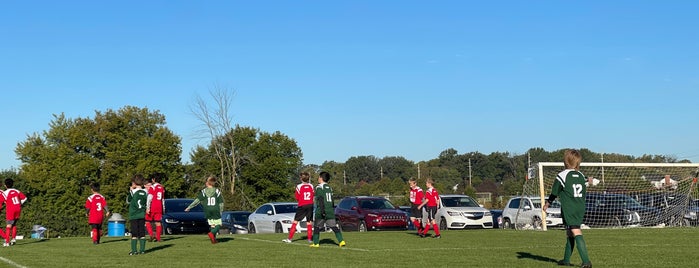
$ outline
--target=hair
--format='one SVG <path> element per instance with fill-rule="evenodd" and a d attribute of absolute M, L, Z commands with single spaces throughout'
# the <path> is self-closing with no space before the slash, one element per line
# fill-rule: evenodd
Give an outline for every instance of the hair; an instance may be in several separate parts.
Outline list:
<path fill-rule="evenodd" d="M 428 184 L 433 185 L 434 184 L 434 180 L 431 178 L 427 178 L 426 183 L 430 183 Z"/>
<path fill-rule="evenodd" d="M 329 182 L 330 178 L 331 178 L 329 173 L 324 171 L 322 171 L 321 173 L 320 171 L 319 177 L 323 179 L 323 182 Z"/>
<path fill-rule="evenodd" d="M 151 180 L 157 183 L 160 183 L 164 177 L 164 174 L 162 173 L 155 173 L 150 176 Z"/>
<path fill-rule="evenodd" d="M 415 178 L 411 177 L 410 177 L 408 181 L 410 183 L 417 183 L 417 180 Z"/>
<path fill-rule="evenodd" d="M 212 176 L 208 176 L 206 180 L 206 183 L 213 185 L 212 186 L 216 184 L 217 182 L 217 178 L 215 176 L 211 175 Z"/>
<path fill-rule="evenodd" d="M 12 188 L 14 184 L 14 180 L 10 178 L 6 178 L 8 179 L 5 179 L 4 183 L 7 188 Z"/>
<path fill-rule="evenodd" d="M 133 183 L 139 186 L 143 187 L 145 183 L 145 179 L 142 174 L 139 173 L 134 175 L 131 180 L 132 182 Z"/>
<path fill-rule="evenodd" d="M 90 186 L 91 190 L 95 192 L 99 192 L 100 190 L 100 184 L 98 182 L 94 182 L 90 184 Z"/>
<path fill-rule="evenodd" d="M 580 164 L 582 161 L 582 157 L 579 151 L 574 149 L 569 149 L 564 152 L 564 160 L 565 168 L 568 169 L 572 169 L 579 170 L 580 166 Z"/>
<path fill-rule="evenodd" d="M 310 176 L 311 175 L 307 172 L 302 172 L 301 171 L 300 176 L 301 181 L 306 183 L 309 182 Z"/>

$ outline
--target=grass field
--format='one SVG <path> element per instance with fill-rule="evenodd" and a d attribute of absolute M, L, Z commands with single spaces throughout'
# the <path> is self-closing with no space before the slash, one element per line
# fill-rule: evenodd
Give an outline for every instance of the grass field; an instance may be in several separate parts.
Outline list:
<path fill-rule="evenodd" d="M 321 248 L 309 248 L 306 240 L 297 234 L 293 244 L 285 244 L 280 241 L 286 237 L 281 234 L 221 235 L 219 244 L 211 245 L 206 235 L 165 236 L 163 242 L 147 244 L 146 255 L 129 256 L 130 244 L 126 237 L 105 237 L 101 245 L 93 245 L 88 237 L 58 238 L 39 240 L 31 239 L 19 240 L 15 246 L 0 249 L 0 267 L 237 267 L 466 267 L 557 267 L 555 262 L 562 258 L 565 235 L 563 230 L 531 231 L 497 230 L 458 230 L 442 231 L 442 239 L 421 238 L 408 231 L 363 232 L 343 232 L 348 247 L 340 249 L 335 243 L 335 236 L 331 233 L 321 233 Z M 698 253 L 694 243 L 699 237 L 699 228 L 675 228 L 659 229 L 637 228 L 633 229 L 596 229 L 583 231 L 594 267 L 696 267 Z M 571 261 L 579 266 L 580 260 L 576 250 Z"/>

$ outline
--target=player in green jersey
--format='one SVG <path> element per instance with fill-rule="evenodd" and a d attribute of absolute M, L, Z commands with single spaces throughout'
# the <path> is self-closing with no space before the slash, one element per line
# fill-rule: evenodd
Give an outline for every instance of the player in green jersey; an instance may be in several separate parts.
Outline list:
<path fill-rule="evenodd" d="M 330 174 L 324 171 L 319 173 L 318 184 L 315 189 L 315 203 L 316 205 L 313 222 L 315 225 L 313 229 L 313 243 L 309 247 L 318 248 L 319 246 L 320 234 L 320 230 L 327 226 L 333 230 L 338 241 L 340 247 L 346 246 L 346 243 L 343 238 L 342 233 L 336 222 L 334 211 L 333 193 L 331 188 L 327 183 L 330 179 Z"/>
<path fill-rule="evenodd" d="M 561 204 L 561 209 L 564 223 L 567 235 L 567 240 L 564 253 L 564 259 L 559 261 L 558 264 L 564 266 L 571 266 L 570 259 L 573 250 L 576 244 L 582 261 L 581 268 L 590 268 L 592 267 L 580 227 L 582 224 L 586 208 L 585 206 L 586 188 L 586 177 L 579 171 L 582 158 L 580 152 L 573 149 L 565 150 L 564 158 L 565 169 L 558 174 L 553 184 L 550 196 L 543 207 L 544 213 L 553 201 L 558 197 Z"/>
<path fill-rule="evenodd" d="M 145 217 L 147 197 L 147 193 L 143 188 L 146 179 L 140 174 L 136 174 L 131 180 L 131 186 L 126 201 L 129 206 L 129 216 L 131 236 L 131 250 L 129 255 L 145 254 L 146 235 L 145 224 Z M 140 246 L 140 251 L 137 250 L 137 242 Z"/>
<path fill-rule="evenodd" d="M 185 210 L 186 213 L 192 208 L 201 203 L 207 220 L 210 226 L 210 231 L 208 234 L 212 244 L 217 244 L 216 236 L 222 224 L 221 215 L 224 208 L 224 199 L 219 189 L 214 187 L 217 181 L 217 178 L 213 176 L 209 176 L 206 181 L 206 188 L 205 188 L 199 192 L 196 198 Z"/>

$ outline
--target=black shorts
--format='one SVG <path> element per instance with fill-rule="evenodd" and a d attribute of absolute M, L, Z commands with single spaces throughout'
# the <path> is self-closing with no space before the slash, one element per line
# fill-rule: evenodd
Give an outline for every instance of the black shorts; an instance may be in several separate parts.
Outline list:
<path fill-rule="evenodd" d="M 436 216 L 438 208 L 437 206 L 432 207 L 428 206 L 427 205 L 426 210 L 428 215 L 428 219 L 430 220 L 434 220 Z"/>
<path fill-rule="evenodd" d="M 419 205 L 415 204 L 411 204 L 411 210 L 410 217 L 417 218 L 422 218 L 423 212 L 422 214 L 422 209 L 418 209 Z"/>
<path fill-rule="evenodd" d="M 313 221 L 313 204 L 309 204 L 311 205 L 306 205 L 298 207 L 294 218 L 295 221 L 302 221 L 305 217 L 306 221 Z"/>
<path fill-rule="evenodd" d="M 132 219 L 134 220 L 130 220 L 131 233 L 131 237 L 134 238 L 145 238 L 146 231 L 145 224 L 145 219 Z"/>

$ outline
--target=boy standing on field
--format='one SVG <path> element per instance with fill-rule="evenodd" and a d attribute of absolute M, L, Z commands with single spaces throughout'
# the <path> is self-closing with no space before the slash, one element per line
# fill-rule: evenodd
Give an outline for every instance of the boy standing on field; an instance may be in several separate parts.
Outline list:
<path fill-rule="evenodd" d="M 422 210 L 420 206 L 423 202 L 424 197 L 424 193 L 422 189 L 417 185 L 417 181 L 413 178 L 409 178 L 410 193 L 409 198 L 411 205 L 411 210 L 410 219 L 413 223 L 417 231 L 417 234 L 420 235 L 422 230 Z"/>
<path fill-rule="evenodd" d="M 151 242 L 160 242 L 161 240 L 162 227 L 161 222 L 164 209 L 164 203 L 165 189 L 160 183 L 164 175 L 161 173 L 157 173 L 151 176 L 151 185 L 148 190 L 146 213 L 146 229 L 149 235 Z M 152 226 L 154 223 L 156 227 L 155 234 L 154 236 Z"/>
<path fill-rule="evenodd" d="M 224 199 L 219 189 L 214 187 L 217 181 L 217 178 L 213 176 L 209 176 L 206 181 L 206 188 L 200 191 L 196 198 L 185 210 L 186 213 L 192 208 L 201 203 L 202 204 L 205 216 L 210 226 L 210 231 L 208 234 L 212 244 L 217 244 L 216 236 L 222 224 L 221 215 L 224 208 Z"/>
<path fill-rule="evenodd" d="M 428 216 L 428 222 L 425 226 L 423 232 L 419 237 L 425 238 L 429 230 L 431 224 L 435 232 L 435 238 L 441 238 L 439 227 L 435 220 L 440 200 L 439 194 L 437 190 L 433 186 L 434 182 L 432 178 L 428 178 L 426 182 L 427 190 L 425 193 L 425 199 L 422 204 L 417 208 L 422 209 L 426 204 L 426 209 Z"/>
<path fill-rule="evenodd" d="M 295 232 L 297 224 L 305 218 L 307 222 L 307 239 L 309 243 L 313 243 L 313 234 L 312 230 L 313 216 L 313 208 L 314 190 L 312 184 L 309 183 L 310 175 L 308 172 L 301 172 L 300 177 L 301 183 L 296 186 L 295 193 L 295 197 L 297 201 L 297 210 L 289 232 L 288 238 L 282 241 L 286 243 L 291 243 Z"/>
<path fill-rule="evenodd" d="M 20 218 L 22 205 L 27 201 L 27 197 L 20 191 L 13 188 L 14 183 L 13 179 L 9 178 L 5 180 L 5 185 L 7 189 L 4 192 L 6 211 L 6 218 L 7 222 L 5 233 L 5 242 L 3 246 L 7 246 L 14 245 L 16 242 L 15 238 L 17 233 L 17 222 Z"/>
<path fill-rule="evenodd" d="M 574 247 L 577 244 L 582 263 L 581 268 L 590 268 L 592 267 L 580 227 L 582 223 L 586 208 L 585 206 L 586 188 L 586 178 L 579 170 L 582 159 L 581 155 L 578 150 L 570 149 L 565 151 L 564 158 L 565 170 L 561 171 L 557 176 L 552 187 L 551 193 L 543 208 L 544 213 L 553 201 L 558 197 L 561 204 L 561 210 L 567 237 L 563 260 L 558 261 L 558 265 L 567 266 L 572 266 L 570 259 Z"/>
<path fill-rule="evenodd" d="M 313 239 L 313 243 L 309 246 L 315 249 L 319 247 L 320 230 L 327 226 L 332 229 L 339 243 L 339 247 L 345 247 L 346 243 L 343 238 L 341 230 L 337 225 L 335 218 L 334 210 L 333 193 L 331 188 L 327 183 L 330 179 L 330 174 L 324 171 L 319 173 L 318 182 L 315 192 L 315 201 L 316 205 L 315 214 Z"/>
<path fill-rule="evenodd" d="M 92 193 L 87 199 L 85 205 L 86 210 L 86 214 L 88 217 L 88 223 L 91 227 L 91 234 L 92 240 L 95 245 L 99 244 L 102 233 L 102 225 L 106 211 L 106 216 L 110 215 L 105 198 L 99 193 L 100 189 L 100 184 L 94 181 L 90 186 Z"/>
<path fill-rule="evenodd" d="M 131 236 L 131 250 L 129 255 L 145 254 L 146 235 L 145 226 L 145 213 L 146 209 L 147 193 L 143 188 L 146 179 L 140 174 L 136 174 L 131 180 L 131 186 L 126 201 L 129 206 L 129 216 Z M 140 245 L 140 251 L 137 250 L 137 244 Z"/>

